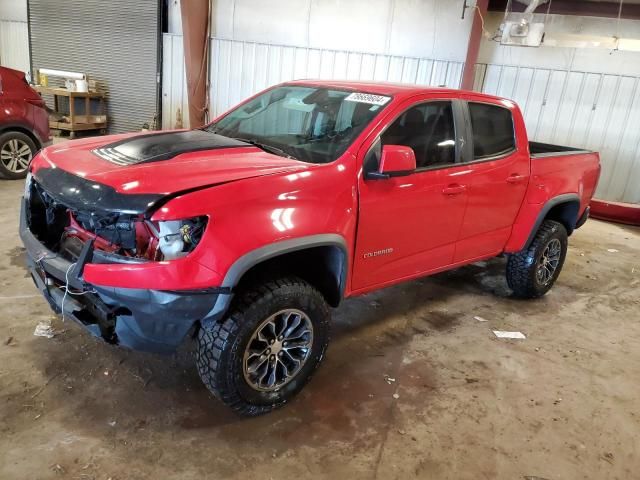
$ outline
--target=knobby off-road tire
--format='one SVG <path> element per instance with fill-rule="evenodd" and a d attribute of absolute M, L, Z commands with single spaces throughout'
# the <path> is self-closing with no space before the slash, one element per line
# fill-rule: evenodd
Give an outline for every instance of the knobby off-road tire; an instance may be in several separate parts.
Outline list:
<path fill-rule="evenodd" d="M 202 326 L 199 331 L 196 358 L 199 375 L 206 386 L 216 397 L 239 414 L 246 416 L 261 415 L 283 405 L 299 392 L 309 380 L 323 358 L 329 341 L 330 321 L 329 307 L 320 292 L 306 282 L 296 277 L 286 277 L 254 287 L 236 297 L 228 315 L 223 321 Z M 268 358 L 269 363 L 266 368 L 276 365 L 279 370 L 273 370 L 273 378 L 292 372 L 296 373 L 270 386 L 271 375 L 267 375 L 264 384 L 258 384 L 262 371 L 254 372 L 246 365 L 255 365 L 260 362 L 263 356 L 254 353 L 256 348 L 262 352 L 262 347 L 269 351 Z M 275 333 L 275 344 L 270 339 L 271 331 L 281 330 Z M 307 350 L 296 345 L 309 345 Z M 303 359 L 299 365 L 295 359 Z M 289 337 L 289 347 L 285 348 Z M 285 362 L 289 368 L 284 369 Z"/>
<path fill-rule="evenodd" d="M 515 297 L 528 299 L 541 297 L 550 290 L 558 277 L 563 266 L 567 252 L 568 236 L 565 227 L 560 223 L 550 220 L 545 220 L 540 227 L 532 243 L 528 248 L 510 256 L 507 263 L 507 282 Z"/>

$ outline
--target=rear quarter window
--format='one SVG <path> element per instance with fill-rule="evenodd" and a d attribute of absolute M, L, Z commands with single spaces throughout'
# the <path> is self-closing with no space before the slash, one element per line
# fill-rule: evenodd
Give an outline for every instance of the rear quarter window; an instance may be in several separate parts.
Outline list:
<path fill-rule="evenodd" d="M 473 132 L 474 150 L 474 160 L 480 160 L 505 155 L 515 150 L 515 136 L 512 112 L 508 109 L 495 105 L 469 102 L 468 105 Z"/>

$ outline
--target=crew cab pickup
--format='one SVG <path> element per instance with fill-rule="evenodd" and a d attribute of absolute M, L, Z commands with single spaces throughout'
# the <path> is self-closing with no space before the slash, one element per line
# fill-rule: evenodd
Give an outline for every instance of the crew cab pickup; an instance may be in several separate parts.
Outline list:
<path fill-rule="evenodd" d="M 34 282 L 55 311 L 76 321 L 107 342 L 141 350 L 169 353 L 189 337 L 197 341 L 196 363 L 201 378 L 214 395 L 242 415 L 258 415 L 284 404 L 303 387 L 325 354 L 329 337 L 330 307 L 337 307 L 342 299 L 503 254 L 507 256 L 506 278 L 515 297 L 535 298 L 545 294 L 556 281 L 566 256 L 568 236 L 586 221 L 600 171 L 599 154 L 571 148 L 529 142 L 522 115 L 515 102 L 479 93 L 404 85 L 353 82 L 297 81 L 276 86 L 256 95 L 203 128 L 85 139 L 47 147 L 32 160 L 22 205 L 20 228 Z"/>

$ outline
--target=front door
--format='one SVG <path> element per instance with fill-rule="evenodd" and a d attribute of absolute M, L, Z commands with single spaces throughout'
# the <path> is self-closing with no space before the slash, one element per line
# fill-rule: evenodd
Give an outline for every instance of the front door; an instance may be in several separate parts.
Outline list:
<path fill-rule="evenodd" d="M 416 156 L 417 171 L 407 176 L 373 180 L 362 175 L 359 181 L 359 216 L 352 282 L 353 291 L 362 291 L 387 285 L 428 272 L 445 268 L 453 262 L 455 244 L 461 227 L 467 200 L 466 187 L 459 177 L 463 168 L 455 165 L 459 148 L 454 111 L 458 106 L 447 99 L 414 104 L 398 116 L 392 124 L 384 130 L 368 151 L 361 153 L 364 173 L 377 169 L 382 145 L 402 145 L 412 147 Z"/>

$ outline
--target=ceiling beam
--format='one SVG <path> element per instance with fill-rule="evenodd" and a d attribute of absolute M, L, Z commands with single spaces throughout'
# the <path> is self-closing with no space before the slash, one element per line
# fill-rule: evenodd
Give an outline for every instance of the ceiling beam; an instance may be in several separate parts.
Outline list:
<path fill-rule="evenodd" d="M 620 6 L 618 2 L 605 1 L 601 2 L 577 0 L 552 0 L 549 13 L 555 14 L 581 16 L 592 16 L 610 18 L 617 18 Z M 626 19 L 640 19 L 640 4 L 635 4 L 623 3 L 621 18 Z M 507 0 L 489 0 L 489 11 L 497 11 L 504 12 L 508 3 Z M 526 5 L 514 0 L 512 2 L 512 11 L 517 12 L 524 12 Z M 535 13 L 546 13 L 550 4 L 543 4 L 536 9 Z"/>

